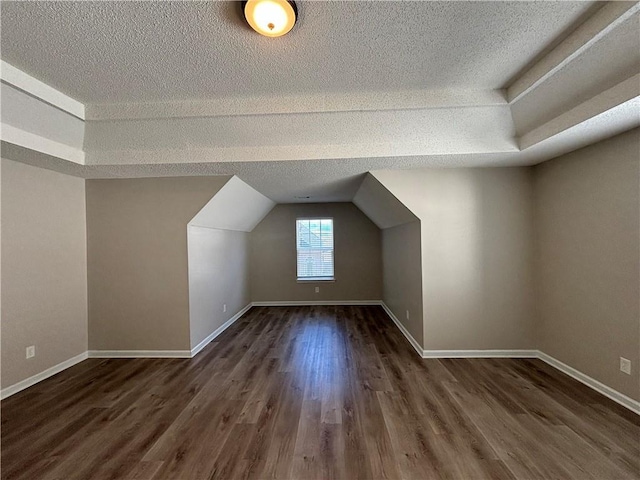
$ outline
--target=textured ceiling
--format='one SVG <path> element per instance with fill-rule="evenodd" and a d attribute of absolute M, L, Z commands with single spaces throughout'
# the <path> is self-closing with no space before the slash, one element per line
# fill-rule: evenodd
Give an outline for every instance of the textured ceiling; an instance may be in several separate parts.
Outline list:
<path fill-rule="evenodd" d="M 236 175 L 251 186 L 277 203 L 316 202 L 343 202 L 352 200 L 367 172 L 371 170 L 452 167 L 522 166 L 535 164 L 624 132 L 638 125 L 637 114 L 640 109 L 640 98 L 615 108 L 561 133 L 524 151 L 494 154 L 442 155 L 424 156 L 292 161 L 270 162 L 234 162 L 195 164 L 164 164 L 95 166 L 74 164 L 13 145 L 2 142 L 2 156 L 6 158 L 86 178 L 118 178 L 217 175 Z M 621 113 L 616 110 L 627 110 Z"/>
<path fill-rule="evenodd" d="M 520 134 L 526 132 L 557 116 L 609 88 L 640 72 L 640 21 L 636 14 L 624 22 L 616 28 L 615 35 L 606 36 L 559 71 L 538 88 L 514 104 L 511 109 Z"/>
<path fill-rule="evenodd" d="M 415 89 L 500 88 L 594 8 L 591 2 L 299 2 L 300 21 L 289 35 L 275 40 L 259 36 L 242 22 L 238 2 L 1 2 L 2 59 L 84 103 L 136 102 L 259 95 Z"/>
<path fill-rule="evenodd" d="M 85 178 L 206 175 L 235 175 L 277 203 L 351 201 L 367 171 L 379 169 L 532 165 L 639 126 L 640 96 L 564 130 L 527 149 L 517 152 L 512 117 L 527 129 L 569 110 L 637 71 L 637 14 L 580 55 L 513 106 L 490 98 L 506 86 L 601 6 L 593 2 L 298 2 L 301 20 L 290 34 L 277 40 L 260 37 L 243 23 L 238 2 L 0 2 L 2 59 L 100 112 L 110 103 L 117 115 L 122 103 L 165 102 L 162 119 L 141 116 L 118 122 L 107 115 L 103 121 L 87 121 L 83 145 L 89 161 L 101 152 L 105 160 L 79 166 L 3 140 L 2 156 Z M 355 155 L 350 149 L 323 156 L 321 147 L 369 145 L 393 141 L 416 146 L 415 150 L 400 149 Z M 205 147 L 258 149 L 260 159 L 243 154 L 222 162 L 218 156 L 194 155 Z M 271 161 L 266 152 L 276 143 L 294 156 L 288 161 Z M 181 101 L 204 108 L 184 117 L 172 109 Z M 8 123 L 28 132 L 46 120 L 15 126 L 3 110 Z M 329 109 L 301 110 L 309 99 Z M 115 154 L 128 147 L 133 154 L 115 159 Z M 252 122 L 259 124 L 264 138 L 257 138 Z M 163 151 L 177 151 L 176 157 L 160 158 Z M 433 105 L 414 104 L 416 99 L 436 101 Z M 482 143 L 469 146 L 465 142 L 478 137 Z M 301 147 L 309 148 L 313 154 L 301 156 Z M 551 112 L 542 104 L 557 105 Z M 377 117 L 383 125 L 366 120 Z"/>

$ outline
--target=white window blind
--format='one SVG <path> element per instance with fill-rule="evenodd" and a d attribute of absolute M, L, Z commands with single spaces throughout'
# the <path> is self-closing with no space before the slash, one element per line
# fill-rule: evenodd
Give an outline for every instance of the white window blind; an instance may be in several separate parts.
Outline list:
<path fill-rule="evenodd" d="M 297 268 L 297 276 L 299 280 L 326 280 L 334 278 L 334 252 L 333 219 L 297 219 L 296 224 Z"/>

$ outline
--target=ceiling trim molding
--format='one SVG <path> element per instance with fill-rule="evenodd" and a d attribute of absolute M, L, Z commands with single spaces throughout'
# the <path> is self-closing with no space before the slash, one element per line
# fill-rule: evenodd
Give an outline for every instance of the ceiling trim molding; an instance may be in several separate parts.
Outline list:
<path fill-rule="evenodd" d="M 627 102 L 636 99 L 640 99 L 640 74 L 637 74 L 586 101 L 581 104 L 523 135 L 519 139 L 519 146 L 523 150 L 554 136 L 563 131 L 573 127 Z"/>
<path fill-rule="evenodd" d="M 23 130 L 4 123 L 0 123 L 0 140 L 61 159 L 66 160 L 81 165 L 85 165 L 85 152 L 81 150 L 49 139 Z"/>
<path fill-rule="evenodd" d="M 86 119 L 91 121 L 112 120 L 137 120 L 150 119 L 255 115 L 365 111 L 429 109 L 479 107 L 490 107 L 507 105 L 505 90 L 412 90 L 410 91 L 387 91 L 275 96 L 235 97 L 217 99 L 162 102 L 110 104 L 90 104 L 86 106 Z"/>
<path fill-rule="evenodd" d="M 514 103 L 535 89 L 573 61 L 611 32 L 618 26 L 640 11 L 640 2 L 619 2 L 609 2 L 579 26 L 563 41 L 510 85 L 507 89 L 507 98 L 509 103 Z"/>
<path fill-rule="evenodd" d="M 70 97 L 41 81 L 31 76 L 2 60 L 0 62 L 0 79 L 4 82 L 70 114 L 82 120 L 85 120 L 85 106 L 80 102 Z"/>

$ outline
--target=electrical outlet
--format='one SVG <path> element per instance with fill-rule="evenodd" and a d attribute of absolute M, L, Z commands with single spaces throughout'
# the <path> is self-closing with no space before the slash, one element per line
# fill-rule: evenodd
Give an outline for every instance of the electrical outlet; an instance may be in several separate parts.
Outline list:
<path fill-rule="evenodd" d="M 27 359 L 31 358 L 35 356 L 35 346 L 30 346 L 26 348 L 26 357 Z"/>
<path fill-rule="evenodd" d="M 631 374 L 631 361 L 623 357 L 620 357 L 620 371 L 629 375 Z"/>
<path fill-rule="evenodd" d="M 227 305 L 225 304 L 223 304 L 223 312 L 226 312 L 227 310 Z"/>
<path fill-rule="evenodd" d="M 409 320 L 410 314 L 409 315 L 409 310 L 406 310 L 406 319 Z"/>
<path fill-rule="evenodd" d="M 315 289 L 315 293 L 319 293 L 320 289 L 321 288 L 316 286 Z"/>

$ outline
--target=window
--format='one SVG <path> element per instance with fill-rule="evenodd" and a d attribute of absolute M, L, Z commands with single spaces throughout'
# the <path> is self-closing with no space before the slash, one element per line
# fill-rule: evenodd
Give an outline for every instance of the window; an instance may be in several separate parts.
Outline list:
<path fill-rule="evenodd" d="M 297 268 L 297 276 L 298 280 L 308 281 L 319 280 L 334 280 L 334 254 L 333 219 L 297 219 L 296 224 Z"/>

